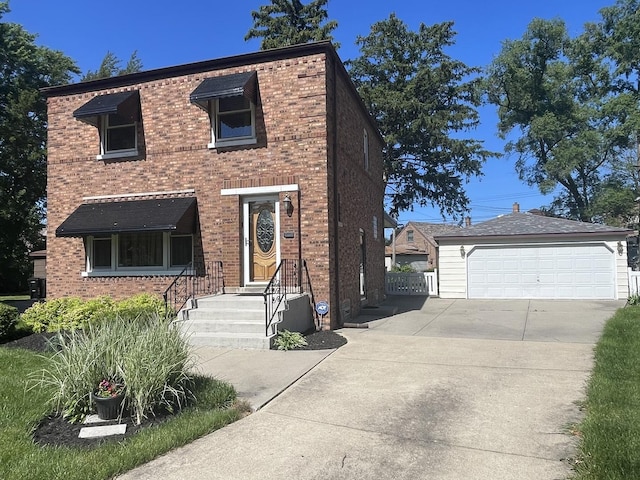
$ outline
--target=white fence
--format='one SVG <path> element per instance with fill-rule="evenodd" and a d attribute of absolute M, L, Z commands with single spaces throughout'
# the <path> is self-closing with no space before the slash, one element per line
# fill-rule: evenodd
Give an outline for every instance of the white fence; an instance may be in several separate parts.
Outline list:
<path fill-rule="evenodd" d="M 628 268 L 628 275 L 629 295 L 640 295 L 640 271 L 634 271 L 630 268 Z"/>
<path fill-rule="evenodd" d="M 389 295 L 438 295 L 438 291 L 437 270 L 433 272 L 417 273 L 386 272 L 385 277 L 385 292 Z"/>

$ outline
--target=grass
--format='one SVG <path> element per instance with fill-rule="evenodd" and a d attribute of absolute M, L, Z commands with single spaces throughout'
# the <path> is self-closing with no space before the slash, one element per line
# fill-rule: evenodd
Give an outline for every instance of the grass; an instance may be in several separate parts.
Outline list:
<path fill-rule="evenodd" d="M 640 478 L 640 307 L 635 306 L 621 309 L 608 322 L 604 329 L 603 335 L 595 350 L 595 366 L 588 387 L 586 404 L 587 414 L 579 429 L 582 437 L 581 446 L 581 456 L 576 467 L 576 480 L 610 480 Z"/>
<path fill-rule="evenodd" d="M 243 414 L 240 407 L 219 408 L 228 396 L 229 385 L 199 376 L 195 390 L 198 400 L 197 406 L 185 409 L 182 413 L 162 424 L 144 429 L 137 434 L 120 442 L 111 442 L 94 448 L 42 447 L 33 443 L 31 435 L 40 420 L 50 412 L 47 402 L 52 392 L 46 388 L 28 390 L 27 376 L 46 365 L 46 359 L 29 351 L 0 347 L 0 428 L 0 478 L 4 480 L 53 480 L 108 479 L 148 461 L 170 450 L 183 445 L 239 419 Z"/>
<path fill-rule="evenodd" d="M 30 300 L 30 295 L 28 294 L 14 294 L 10 295 L 4 294 L 0 294 L 0 302 L 7 301 L 15 301 Z"/>

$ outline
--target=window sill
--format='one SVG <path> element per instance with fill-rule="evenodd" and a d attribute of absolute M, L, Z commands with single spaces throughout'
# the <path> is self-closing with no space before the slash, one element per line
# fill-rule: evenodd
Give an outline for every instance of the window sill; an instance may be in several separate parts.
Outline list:
<path fill-rule="evenodd" d="M 105 160 L 123 158 L 128 158 L 135 157 L 139 156 L 139 152 L 137 150 L 133 151 L 125 151 L 115 152 L 98 155 L 96 156 L 96 160 Z"/>
<path fill-rule="evenodd" d="M 162 270 L 121 270 L 117 271 L 107 270 L 85 271 L 81 272 L 81 277 L 91 278 L 94 277 L 122 277 L 155 276 L 177 276 L 182 272 L 184 267 L 178 269 Z M 194 271 L 187 271 L 186 275 L 194 275 Z"/>
<path fill-rule="evenodd" d="M 226 140 L 222 141 L 212 142 L 208 144 L 208 148 L 211 149 L 230 147 L 236 146 L 251 145 L 257 144 L 257 138 L 246 138 L 242 139 Z"/>

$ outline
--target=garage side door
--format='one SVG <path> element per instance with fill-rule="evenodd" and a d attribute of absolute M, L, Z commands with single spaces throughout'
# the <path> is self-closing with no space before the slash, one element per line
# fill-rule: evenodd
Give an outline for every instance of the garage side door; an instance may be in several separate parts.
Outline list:
<path fill-rule="evenodd" d="M 468 256 L 468 286 L 469 298 L 535 298 L 558 299 L 615 299 L 615 255 L 603 244 L 573 245 L 477 247 Z"/>

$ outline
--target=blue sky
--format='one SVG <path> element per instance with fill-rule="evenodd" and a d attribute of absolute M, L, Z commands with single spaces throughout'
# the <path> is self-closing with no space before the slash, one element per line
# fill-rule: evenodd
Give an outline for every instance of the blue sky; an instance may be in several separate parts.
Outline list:
<path fill-rule="evenodd" d="M 2 20 L 22 24 L 27 31 L 38 35 L 37 43 L 63 52 L 74 60 L 83 72 L 97 69 L 107 51 L 111 51 L 125 62 L 136 49 L 145 69 L 150 69 L 251 52 L 259 49 L 259 40 L 244 41 L 244 37 L 252 24 L 251 11 L 268 2 L 264 0 L 181 0 L 171 3 L 146 0 L 112 0 L 108 2 L 88 2 L 84 0 L 9 0 L 10 12 Z M 341 46 L 339 54 L 343 61 L 357 57 L 356 36 L 368 34 L 372 23 L 386 18 L 393 12 L 414 30 L 421 22 L 428 25 L 453 20 L 457 43 L 447 53 L 471 66 L 484 67 L 500 52 L 502 40 L 520 38 L 533 18 L 560 18 L 565 21 L 572 36 L 581 33 L 585 22 L 599 20 L 599 9 L 613 4 L 615 0 L 538 0 L 534 1 L 510 0 L 330 0 L 328 6 L 329 16 L 340 24 L 333 34 Z M 467 185 L 473 222 L 477 223 L 511 211 L 513 202 L 519 202 L 522 211 L 548 204 L 552 197 L 542 197 L 536 190 L 521 183 L 514 171 L 514 158 L 490 159 L 484 169 L 484 177 Z M 480 108 L 481 126 L 469 135 L 482 141 L 489 150 L 503 152 L 503 142 L 496 135 L 497 119 L 494 106 Z M 399 222 L 404 223 L 410 220 L 440 222 L 442 218 L 436 209 L 417 208 L 413 211 L 400 212 Z"/>

